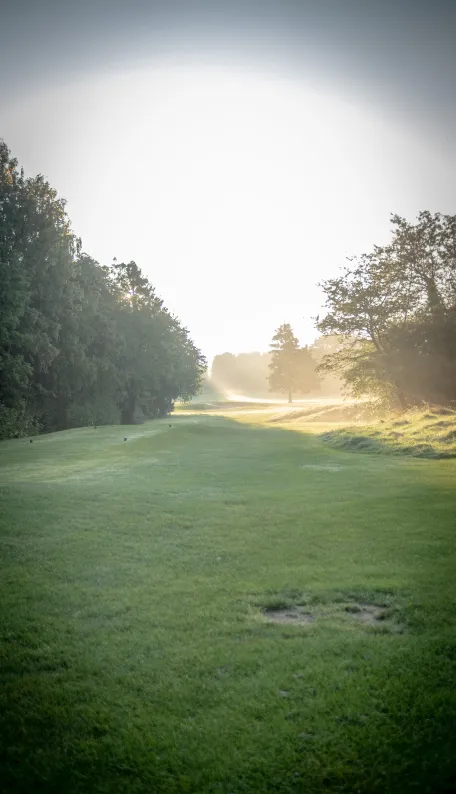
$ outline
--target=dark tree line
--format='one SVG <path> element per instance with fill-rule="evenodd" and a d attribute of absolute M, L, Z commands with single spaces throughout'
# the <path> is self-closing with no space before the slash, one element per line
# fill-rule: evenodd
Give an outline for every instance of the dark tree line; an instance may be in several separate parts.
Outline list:
<path fill-rule="evenodd" d="M 72 231 L 63 200 L 42 176 L 26 178 L 4 142 L 0 143 L 0 438 L 85 425 L 134 421 L 161 416 L 170 411 L 176 398 L 186 399 L 198 392 L 206 366 L 204 358 L 177 319 L 169 313 L 135 262 L 114 264 L 103 268 L 82 250 L 80 241 Z"/>
<path fill-rule="evenodd" d="M 350 261 L 339 277 L 325 281 L 322 285 L 326 297 L 327 315 L 317 321 L 317 330 L 338 340 L 337 349 L 323 359 L 321 366 L 323 372 L 337 374 L 343 378 L 348 391 L 355 396 L 374 395 L 380 402 L 403 409 L 425 403 L 449 405 L 456 403 L 456 216 L 426 213 L 419 213 L 416 223 L 412 224 L 398 216 L 392 216 L 393 234 L 389 246 L 375 247 L 372 252 Z"/>

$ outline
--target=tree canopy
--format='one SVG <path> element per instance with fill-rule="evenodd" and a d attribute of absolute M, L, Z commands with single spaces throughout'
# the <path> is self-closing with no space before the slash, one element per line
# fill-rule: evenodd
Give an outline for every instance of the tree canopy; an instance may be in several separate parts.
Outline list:
<path fill-rule="evenodd" d="M 337 349 L 322 359 L 321 367 L 324 372 L 341 375 L 348 391 L 355 396 L 373 395 L 382 402 L 404 408 L 425 402 L 450 403 L 456 401 L 456 216 L 420 212 L 414 224 L 396 215 L 392 216 L 393 233 L 391 243 L 383 247 L 375 246 L 371 252 L 351 260 L 338 277 L 323 282 L 327 312 L 323 318 L 317 318 L 317 327 L 320 332 L 337 338 L 339 342 Z"/>
<path fill-rule="evenodd" d="M 198 392 L 206 366 L 206 361 L 178 320 L 170 314 L 136 263 L 116 263 L 104 268 L 82 251 L 81 242 L 72 231 L 64 201 L 42 176 L 26 178 L 4 142 L 0 143 L 0 437 L 16 436 L 40 430 L 48 431 L 95 423 L 133 422 L 166 414 L 178 398 L 186 399 Z"/>

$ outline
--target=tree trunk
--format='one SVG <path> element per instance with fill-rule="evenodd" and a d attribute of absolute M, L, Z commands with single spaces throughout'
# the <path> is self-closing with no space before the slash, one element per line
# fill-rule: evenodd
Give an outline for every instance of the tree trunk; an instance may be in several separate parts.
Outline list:
<path fill-rule="evenodd" d="M 121 413 L 121 423 L 128 425 L 134 424 L 134 419 L 136 403 L 136 397 L 134 392 L 130 392 L 127 396 L 122 406 Z"/>
<path fill-rule="evenodd" d="M 440 294 L 435 281 L 434 277 L 427 277 L 426 280 L 426 287 L 428 302 L 429 307 L 433 313 L 438 313 L 444 311 L 444 305 Z"/>

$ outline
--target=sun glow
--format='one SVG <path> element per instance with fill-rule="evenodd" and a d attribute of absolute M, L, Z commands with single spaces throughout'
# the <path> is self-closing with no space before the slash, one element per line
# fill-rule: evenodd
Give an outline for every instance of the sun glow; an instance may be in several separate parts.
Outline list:
<path fill-rule="evenodd" d="M 85 250 L 104 263 L 134 259 L 147 274 L 170 310 L 179 316 L 207 355 L 225 351 L 266 350 L 275 327 L 289 321 L 304 344 L 316 337 L 312 319 L 322 307 L 317 281 L 335 273 L 345 255 L 369 248 L 387 233 L 390 210 L 402 211 L 404 191 L 415 187 L 392 173 L 391 156 L 402 150 L 415 158 L 420 155 L 409 140 L 340 96 L 322 93 L 299 81 L 214 66 L 154 68 L 151 64 L 122 74 L 107 74 L 76 84 L 59 95 L 40 96 L 36 109 L 29 101 L 26 118 L 18 105 L 13 124 L 26 130 L 31 116 L 35 127 L 52 117 L 53 168 L 46 166 L 46 152 L 40 152 L 44 172 L 68 200 L 68 208 L 76 231 L 81 234 Z M 56 167 L 55 141 L 59 142 L 58 162 L 74 162 L 73 175 Z"/>

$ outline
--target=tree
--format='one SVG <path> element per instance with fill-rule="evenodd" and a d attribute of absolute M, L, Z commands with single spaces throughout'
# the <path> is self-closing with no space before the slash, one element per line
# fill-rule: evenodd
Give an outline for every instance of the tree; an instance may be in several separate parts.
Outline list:
<path fill-rule="evenodd" d="M 291 326 L 283 323 L 276 332 L 271 342 L 271 360 L 269 366 L 270 371 L 269 380 L 271 391 L 288 394 L 288 402 L 292 402 L 293 393 L 304 394 L 318 388 L 318 378 L 315 371 L 315 364 L 309 351 L 308 347 L 300 347 L 298 340 L 294 335 Z"/>
<path fill-rule="evenodd" d="M 171 410 L 177 398 L 187 399 L 199 390 L 206 365 L 205 359 L 190 339 L 188 332 L 166 309 L 150 283 L 134 262 L 102 267 L 82 251 L 81 242 L 72 231 L 64 201 L 42 176 L 26 178 L 4 143 L 0 142 L 0 438 L 21 435 L 41 428 L 46 431 L 94 423 L 133 422 L 138 415 L 152 419 Z"/>
<path fill-rule="evenodd" d="M 391 243 L 384 247 L 375 246 L 371 253 L 352 259 L 339 277 L 325 281 L 322 285 L 326 298 L 327 315 L 321 319 L 317 318 L 317 328 L 321 333 L 336 336 L 339 341 L 338 350 L 324 357 L 320 367 L 323 372 L 338 374 L 344 379 L 347 390 L 355 396 L 372 395 L 382 402 L 402 408 L 428 401 L 450 402 L 456 399 L 456 324 L 456 217 L 420 212 L 414 225 L 396 215 L 392 217 L 393 235 Z"/>
<path fill-rule="evenodd" d="M 71 325 L 74 315 L 72 310 L 73 294 L 78 290 L 72 279 L 72 269 L 78 243 L 71 230 L 65 211 L 65 203 L 41 176 L 26 179 L 4 143 L 0 142 L 1 181 L 0 188 L 0 257 L 2 292 L 1 348 L 2 372 L 1 400 L 4 406 L 26 405 L 28 413 L 37 416 L 44 407 L 45 398 L 59 399 L 54 393 L 50 369 L 59 352 L 58 342 L 67 325 Z"/>
<path fill-rule="evenodd" d="M 20 428 L 21 423 L 19 417 L 24 415 L 25 407 L 24 398 L 31 373 L 31 369 L 24 357 L 21 347 L 21 333 L 19 327 L 25 311 L 29 291 L 25 272 L 22 266 L 22 254 L 18 243 L 19 231 L 23 224 L 23 190 L 24 178 L 22 173 L 18 172 L 16 159 L 12 158 L 6 144 L 0 140 L 0 315 L 1 319 L 0 334 L 0 372 L 1 396 L 0 438 L 6 435 L 14 435 Z"/>
<path fill-rule="evenodd" d="M 237 392 L 238 385 L 237 360 L 235 355 L 226 351 L 225 353 L 216 355 L 212 361 L 211 374 L 211 380 L 216 390 L 222 393 L 233 393 Z"/>
<path fill-rule="evenodd" d="M 216 388 L 221 391 L 233 394 L 262 397 L 267 394 L 269 374 L 268 366 L 270 358 L 269 353 L 252 352 L 237 354 L 226 353 L 215 356 L 212 364 L 211 379 Z"/>
<path fill-rule="evenodd" d="M 340 346 L 340 342 L 337 336 L 325 335 L 327 336 L 320 336 L 309 346 L 309 350 L 315 363 L 317 372 L 325 357 L 336 354 Z M 343 381 L 337 373 L 329 373 L 325 375 L 321 373 L 319 394 L 323 397 L 333 397 L 338 398 L 342 395 Z"/>
<path fill-rule="evenodd" d="M 154 289 L 135 262 L 114 264 L 105 270 L 119 305 L 118 321 L 123 341 L 119 364 L 122 382 L 120 405 L 122 424 L 133 424 L 136 417 L 154 418 L 168 413 L 177 398 L 188 399 L 199 391 L 206 368 L 206 360 L 190 339 L 188 332 L 165 308 L 161 299 L 156 296 Z"/>

